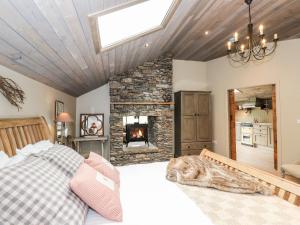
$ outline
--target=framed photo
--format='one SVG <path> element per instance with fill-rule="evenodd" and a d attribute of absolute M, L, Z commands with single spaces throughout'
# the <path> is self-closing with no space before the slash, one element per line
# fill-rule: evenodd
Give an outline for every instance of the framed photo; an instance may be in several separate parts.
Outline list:
<path fill-rule="evenodd" d="M 63 112 L 64 112 L 64 103 L 62 101 L 56 100 L 55 103 L 55 120 L 56 120 L 59 114 Z M 56 139 L 57 139 L 61 138 L 63 126 L 62 122 L 56 122 Z"/>
<path fill-rule="evenodd" d="M 80 114 L 80 135 L 81 137 L 92 136 L 104 136 L 104 114 L 102 113 L 98 113 L 94 114 Z"/>

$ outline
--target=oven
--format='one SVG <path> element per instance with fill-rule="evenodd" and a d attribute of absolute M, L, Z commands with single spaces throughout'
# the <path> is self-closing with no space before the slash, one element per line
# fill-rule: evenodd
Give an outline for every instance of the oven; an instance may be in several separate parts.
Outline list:
<path fill-rule="evenodd" d="M 251 123 L 241 123 L 241 144 L 247 145 L 249 146 L 253 146 L 253 124 Z"/>

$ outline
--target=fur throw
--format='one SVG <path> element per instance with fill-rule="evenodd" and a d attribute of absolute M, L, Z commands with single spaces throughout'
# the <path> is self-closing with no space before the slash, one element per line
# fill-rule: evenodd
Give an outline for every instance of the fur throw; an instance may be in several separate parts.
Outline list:
<path fill-rule="evenodd" d="M 166 178 L 171 181 L 180 183 L 181 184 L 205 187 L 215 188 L 219 190 L 236 193 L 260 193 L 266 195 L 271 195 L 272 193 L 271 189 L 257 181 L 252 177 L 242 172 L 232 171 L 229 170 L 225 167 L 214 163 L 208 160 L 201 156 L 181 156 L 183 157 L 175 158 L 171 159 L 168 165 L 167 170 L 167 174 Z"/>

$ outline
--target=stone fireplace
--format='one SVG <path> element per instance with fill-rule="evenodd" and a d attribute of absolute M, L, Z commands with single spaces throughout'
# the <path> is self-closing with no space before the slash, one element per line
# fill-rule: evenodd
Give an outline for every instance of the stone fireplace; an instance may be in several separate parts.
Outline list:
<path fill-rule="evenodd" d="M 157 161 L 162 161 L 170 159 L 173 155 L 173 118 L 172 89 L 172 61 L 171 57 L 162 57 L 152 62 L 147 62 L 133 70 L 111 77 L 109 82 L 110 88 L 111 109 L 110 122 L 110 140 L 111 144 L 110 153 L 110 159 L 113 164 L 119 165 Z M 138 141 L 145 142 L 145 147 L 123 148 L 128 145 L 126 138 L 128 129 L 133 129 L 132 137 L 131 141 Z M 128 124 L 124 127 L 124 117 L 132 117 L 139 118 L 140 116 L 147 117 L 147 122 Z"/>

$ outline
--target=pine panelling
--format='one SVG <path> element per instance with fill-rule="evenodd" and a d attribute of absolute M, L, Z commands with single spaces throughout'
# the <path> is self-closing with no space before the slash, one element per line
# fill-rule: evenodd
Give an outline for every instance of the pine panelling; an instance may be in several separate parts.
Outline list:
<path fill-rule="evenodd" d="M 47 84 L 50 86 L 54 86 L 55 84 L 53 81 L 46 78 L 35 72 L 28 67 L 28 65 L 21 65 L 18 59 L 18 63 L 14 60 L 13 60 L 7 56 L 6 56 L 1 53 L 0 54 L 0 61 L 2 65 L 12 69 L 13 70 L 18 72 L 32 79 L 36 80 L 36 77 L 39 77 L 39 81 L 43 83 Z"/>
<path fill-rule="evenodd" d="M 1 39 L 0 40 L 0 52 L 6 56 L 9 57 L 9 56 L 14 58 L 12 63 L 17 63 L 25 67 L 35 68 L 33 69 L 34 73 L 39 75 L 40 76 L 42 80 L 49 80 L 50 72 L 50 71 L 45 68 L 31 58 L 21 54 L 20 56 L 20 53 L 16 48 L 11 45 L 10 45 Z M 60 82 L 59 87 L 64 91 L 68 91 L 68 90 L 61 86 L 61 83 L 66 82 L 57 77 L 53 77 L 52 80 L 54 82 L 51 82 L 53 85 Z"/>
<path fill-rule="evenodd" d="M 76 83 L 80 85 L 81 88 L 85 88 L 87 87 L 83 81 L 84 75 L 81 70 L 79 66 L 69 52 L 65 47 L 64 43 L 61 41 L 53 30 L 51 26 L 36 5 L 32 0 L 25 1 L 21 0 L 15 0 L 11 2 L 19 13 L 30 23 L 32 27 L 36 28 L 36 31 L 45 41 L 57 54 L 58 58 L 54 57 L 49 58 L 52 62 L 56 64 L 58 68 L 59 68 L 67 74 L 69 79 L 73 79 Z M 55 61 L 59 58 L 59 62 Z"/>
<path fill-rule="evenodd" d="M 41 12 L 48 21 L 51 26 L 56 34 L 60 39 L 64 38 L 64 40 L 65 46 L 70 53 L 78 64 L 83 70 L 88 68 L 88 67 L 78 48 L 75 44 L 72 38 L 69 34 L 69 30 L 66 25 L 63 21 L 63 19 L 60 13 L 56 13 L 60 11 L 59 10 L 56 6 L 54 1 L 46 0 L 33 0 L 38 7 Z"/>
<path fill-rule="evenodd" d="M 79 96 L 107 82 L 110 76 L 123 72 L 166 53 L 172 53 L 175 59 L 205 61 L 226 55 L 226 40 L 237 30 L 241 36 L 246 36 L 246 26 L 248 22 L 247 7 L 242 0 L 231 1 L 217 0 L 182 0 L 179 6 L 167 25 L 165 29 L 149 34 L 105 52 L 96 55 L 92 37 L 92 32 L 87 18 L 89 14 L 113 7 L 132 0 L 25 0 L 2 0 L 0 4 L 0 64 L 4 65 L 23 74 L 74 96 Z M 252 5 L 253 18 L 255 32 L 260 23 L 264 24 L 268 35 L 278 34 L 281 40 L 300 37 L 300 12 L 300 0 L 283 0 L 277 1 L 267 0 L 261 1 L 255 0 Z M 148 48 L 144 48 L 145 43 L 151 44 Z M 209 35 L 204 35 L 205 30 L 209 30 Z M 271 36 L 267 36 L 268 41 Z"/>
<path fill-rule="evenodd" d="M 88 67 L 91 68 L 93 74 L 98 75 L 96 76 L 95 77 L 95 81 L 97 85 L 102 82 L 102 83 L 106 81 L 103 78 L 100 74 L 101 71 L 99 71 L 96 65 L 95 59 L 91 53 L 90 55 L 89 47 L 86 40 L 79 20 L 75 9 L 72 0 L 67 0 L 63 1 L 59 0 L 55 0 L 56 4 L 62 15 L 70 31 L 74 40 L 83 56 Z"/>
<path fill-rule="evenodd" d="M 89 47 L 89 54 L 91 54 L 94 58 L 97 67 L 99 72 L 100 73 L 98 74 L 106 79 L 108 79 L 108 74 L 106 74 L 105 69 L 103 65 L 103 62 L 101 54 L 96 54 L 94 50 L 94 46 L 92 41 L 91 32 L 88 25 L 87 16 L 93 9 L 98 10 L 99 8 L 103 9 L 103 6 L 98 6 L 91 3 L 90 4 L 90 0 L 85 1 L 77 0 L 73 0 L 74 7 L 78 16 L 79 22 L 80 20 L 81 27 L 87 43 Z M 101 1 L 93 1 L 93 2 L 98 4 L 103 2 Z"/>
<path fill-rule="evenodd" d="M 11 49 L 15 49 L 15 54 L 7 54 L 4 49 L 0 51 L 9 56 L 15 56 L 16 59 L 18 56 L 27 57 L 35 63 L 39 65 L 39 67 L 42 67 L 46 70 L 43 72 L 41 72 L 41 76 L 43 76 L 54 73 L 53 80 L 56 82 L 60 81 L 63 82 L 71 82 L 67 79 L 72 77 L 66 77 L 67 74 L 50 61 L 27 42 L 19 35 L 16 35 L 15 31 L 2 21 L 0 19 L 0 28 L 1 26 L 0 32 L 1 42 L 6 44 L 4 45 L 9 45 Z M 72 82 L 72 87 L 75 87 L 81 84 L 78 82 Z M 37 69 L 33 67 L 35 70 Z"/>
<path fill-rule="evenodd" d="M 63 60 L 57 59 L 57 55 L 56 54 L 44 41 L 37 33 L 34 28 L 27 23 L 27 22 L 15 9 L 7 0 L 2 0 L 0 6 L 0 15 L 1 19 L 7 23 L 16 33 L 16 35 L 21 35 L 25 40 L 34 45 L 36 49 L 38 49 L 43 52 L 43 54 L 47 55 L 48 58 L 54 58 L 57 64 L 61 64 L 59 63 Z M 56 73 L 52 73 L 52 77 L 56 77 Z M 60 84 L 56 81 L 55 82 L 59 88 Z M 35 66 L 31 66 L 31 67 L 34 71 Z M 70 84 L 73 81 L 69 81 Z M 54 79 L 52 78 L 50 77 L 50 79 Z"/>

